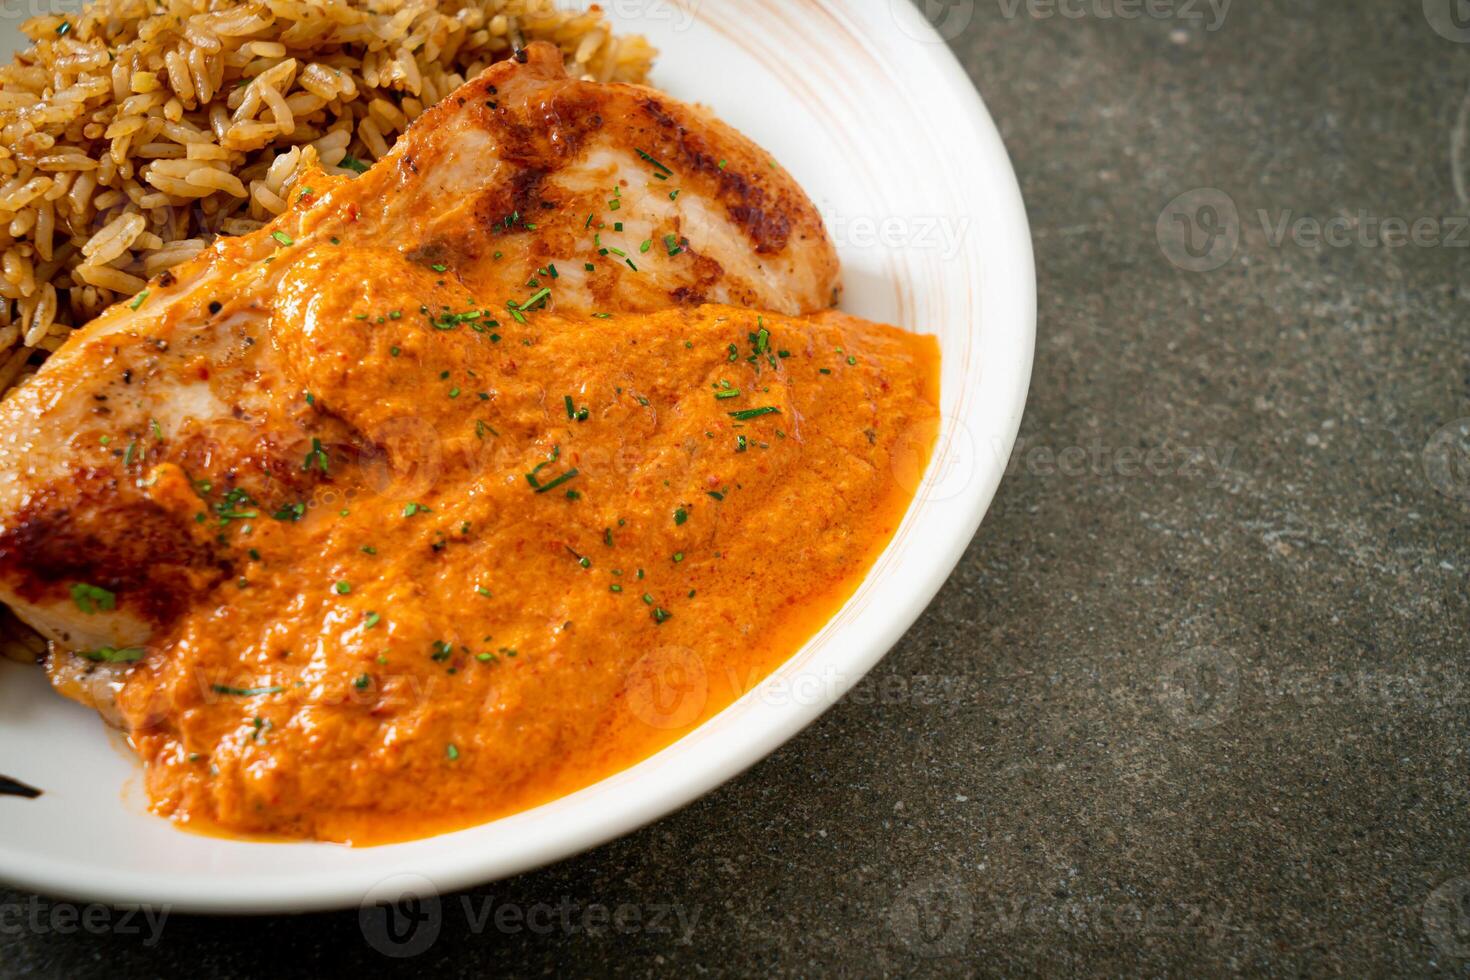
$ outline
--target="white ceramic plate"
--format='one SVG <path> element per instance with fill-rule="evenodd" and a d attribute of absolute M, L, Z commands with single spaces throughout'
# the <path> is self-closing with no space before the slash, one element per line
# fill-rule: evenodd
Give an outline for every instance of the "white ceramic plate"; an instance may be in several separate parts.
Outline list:
<path fill-rule="evenodd" d="M 0 797 L 0 877 L 21 886 L 76 899 L 172 905 L 177 910 L 243 913 L 301 911 L 358 905 L 366 899 L 462 888 L 530 869 L 608 841 L 683 806 L 759 761 L 817 718 L 882 657 L 923 611 L 969 544 L 998 486 L 1019 425 L 1029 382 L 1035 326 L 1035 283 L 1028 226 L 1016 181 L 998 133 L 966 75 L 909 0 L 603 0 L 621 29 L 647 34 L 662 51 L 654 81 L 678 98 L 703 102 L 760 142 L 795 173 L 827 217 L 845 264 L 845 309 L 939 337 L 943 354 L 942 426 L 936 457 L 901 528 L 852 600 L 820 633 L 760 687 L 678 743 L 631 769 L 557 802 L 479 827 L 416 842 L 369 849 L 325 845 L 232 842 L 187 834 L 145 811 L 138 764 L 92 713 L 50 692 L 39 670 L 0 665 L 0 772 L 44 788 L 39 800 Z M 18 19 L 0 19 L 0 55 L 21 45 Z"/>

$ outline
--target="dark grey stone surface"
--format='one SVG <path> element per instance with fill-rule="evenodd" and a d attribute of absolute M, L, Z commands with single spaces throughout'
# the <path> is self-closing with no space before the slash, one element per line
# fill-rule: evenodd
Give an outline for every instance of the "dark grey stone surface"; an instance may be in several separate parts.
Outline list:
<path fill-rule="evenodd" d="M 1444 426 L 1470 417 L 1470 331 L 1466 330 L 1470 159 L 1462 161 L 1470 50 L 1415 0 L 1240 0 L 1214 32 L 1206 18 L 1102 18 L 1129 0 L 1065 4 L 1085 17 L 1039 17 L 1051 4 L 935 3 L 935 20 L 973 8 L 973 20 L 952 41 L 1006 135 L 1030 205 L 1039 262 L 1040 323 L 1034 389 L 1011 474 L 967 556 L 930 610 L 856 695 L 764 764 L 696 805 L 632 837 L 544 871 L 445 899 L 439 941 L 416 959 L 389 961 L 368 946 L 355 913 L 253 921 L 171 917 L 155 947 L 142 935 L 63 933 L 18 922 L 33 898 L 0 891 L 0 970 L 56 976 L 293 976 L 345 970 L 440 974 L 965 973 L 1466 975 L 1470 946 L 1470 682 L 1467 678 L 1470 464 Z M 1351 219 L 1345 241 L 1314 243 L 1307 228 L 1277 239 L 1271 228 L 1285 215 Z M 629 934 L 588 935 L 586 909 L 628 906 L 642 917 Z M 1174 209 L 1195 228 L 1195 251 L 1225 264 L 1194 273 L 1169 202 L 1204 187 Z M 555 907 L 549 932 L 494 926 L 501 907 L 540 917 L 538 902 Z M 1387 218 L 1421 223 L 1419 243 L 1399 247 Z"/>

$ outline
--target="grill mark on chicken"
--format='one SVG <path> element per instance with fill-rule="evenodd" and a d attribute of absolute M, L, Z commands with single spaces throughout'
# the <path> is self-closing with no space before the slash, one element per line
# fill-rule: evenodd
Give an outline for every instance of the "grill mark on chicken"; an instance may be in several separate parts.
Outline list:
<path fill-rule="evenodd" d="M 19 596 L 31 602 L 66 598 L 68 586 L 79 581 L 98 586 L 125 598 L 128 608 L 156 626 L 166 625 L 192 602 L 197 592 L 231 576 L 233 566 L 207 543 L 196 540 L 176 516 L 150 500 L 121 498 L 116 481 L 99 471 L 77 471 L 71 491 L 55 486 L 34 497 L 0 533 L 0 576 L 10 580 Z"/>
<path fill-rule="evenodd" d="M 729 217 L 740 228 L 755 247 L 758 254 L 773 255 L 785 251 L 791 235 L 791 223 L 786 211 L 791 202 L 779 199 L 769 201 L 766 190 L 739 170 L 730 168 L 728 157 L 719 157 L 709 152 L 700 137 L 691 133 L 667 111 L 658 98 L 650 95 L 645 98 L 643 105 L 648 114 L 663 131 L 662 142 L 673 149 L 682 166 L 701 174 L 717 183 Z"/>

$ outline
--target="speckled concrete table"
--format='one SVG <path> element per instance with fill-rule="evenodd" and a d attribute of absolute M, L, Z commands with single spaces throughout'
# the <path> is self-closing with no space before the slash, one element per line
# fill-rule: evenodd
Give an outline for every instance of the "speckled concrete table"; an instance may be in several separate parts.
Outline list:
<path fill-rule="evenodd" d="M 353 913 L 270 920 L 167 919 L 157 940 L 146 921 L 90 929 L 45 899 L 0 891 L 0 971 L 58 976 L 286 976 L 398 970 L 418 975 L 719 973 L 1190 973 L 1467 975 L 1470 952 L 1470 638 L 1470 337 L 1464 283 L 1470 268 L 1470 30 L 1434 0 L 1197 0 L 934 0 L 929 10 L 984 93 L 1013 153 L 1033 219 L 1039 266 L 1040 321 L 1034 391 L 1010 475 L 964 562 L 917 626 L 849 700 L 763 765 L 684 812 L 572 862 L 442 901 L 438 939 L 406 960 L 381 956 Z"/>

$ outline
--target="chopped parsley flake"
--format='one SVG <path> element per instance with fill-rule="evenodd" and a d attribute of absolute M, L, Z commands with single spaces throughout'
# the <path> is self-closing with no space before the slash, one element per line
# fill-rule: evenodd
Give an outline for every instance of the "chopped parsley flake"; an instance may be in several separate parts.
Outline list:
<path fill-rule="evenodd" d="M 730 417 L 740 421 L 748 420 L 772 414 L 780 414 L 779 407 L 767 406 L 763 407 L 730 412 L 728 414 Z"/>
<path fill-rule="evenodd" d="M 319 468 L 323 474 L 329 473 L 329 463 L 328 456 L 319 439 L 313 437 L 311 451 L 307 454 L 301 468 L 304 473 L 314 468 Z"/>
<path fill-rule="evenodd" d="M 105 589 L 85 583 L 75 583 L 70 588 L 70 593 L 77 607 L 83 612 L 89 615 L 102 611 L 113 611 L 116 607 L 116 598 L 114 593 Z"/>
<path fill-rule="evenodd" d="M 117 663 L 129 663 L 138 661 L 145 655 L 146 649 L 139 647 L 115 648 L 105 646 L 98 649 L 82 653 L 85 658 L 96 662 Z"/>
<path fill-rule="evenodd" d="M 286 522 L 295 522 L 301 520 L 305 513 L 307 506 L 303 503 L 287 504 L 271 516 L 276 520 Z"/>
<path fill-rule="evenodd" d="M 287 689 L 282 686 L 277 686 L 246 688 L 236 688 L 224 685 L 215 684 L 210 687 L 214 693 L 243 697 L 251 697 L 282 693 Z"/>

